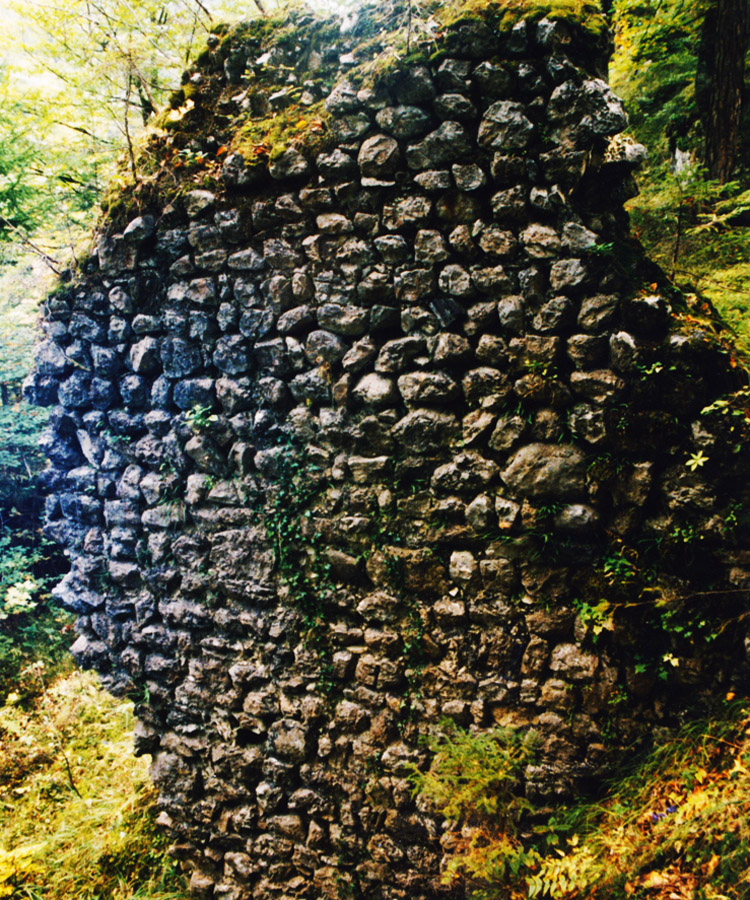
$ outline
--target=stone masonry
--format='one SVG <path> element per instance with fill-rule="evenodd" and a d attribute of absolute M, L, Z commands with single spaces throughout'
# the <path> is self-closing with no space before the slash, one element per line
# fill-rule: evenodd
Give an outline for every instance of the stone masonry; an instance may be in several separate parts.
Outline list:
<path fill-rule="evenodd" d="M 198 896 L 223 900 L 339 897 L 428 900 L 458 892 L 440 884 L 441 848 L 451 833 L 437 812 L 413 796 L 409 773 L 430 762 L 422 739 L 447 718 L 465 728 L 534 727 L 542 747 L 522 786 L 530 800 L 547 804 L 593 785 L 620 747 L 679 717 L 713 691 L 740 683 L 746 667 L 741 611 L 750 563 L 742 527 L 747 491 L 747 403 L 734 353 L 706 309 L 685 303 L 630 238 L 624 208 L 643 149 L 621 138 L 627 115 L 603 79 L 607 44 L 564 22 L 522 20 L 502 34 L 480 20 L 465 18 L 442 34 L 439 53 L 389 68 L 369 85 L 347 74 L 357 34 L 344 36 L 333 90 L 311 79 L 306 91 L 324 102 L 322 147 L 293 143 L 257 163 L 231 147 L 216 184 L 189 183 L 99 233 L 95 256 L 49 299 L 29 397 L 54 408 L 47 442 L 48 532 L 65 547 L 72 568 L 54 592 L 79 617 L 75 656 L 137 702 L 136 752 L 151 754 L 161 813 Z M 296 42 L 276 43 L 224 41 L 189 78 L 219 89 L 225 111 L 284 102 L 253 86 L 252 73 L 271 70 L 305 83 Z M 687 637 L 670 630 L 675 621 L 688 623 Z"/>

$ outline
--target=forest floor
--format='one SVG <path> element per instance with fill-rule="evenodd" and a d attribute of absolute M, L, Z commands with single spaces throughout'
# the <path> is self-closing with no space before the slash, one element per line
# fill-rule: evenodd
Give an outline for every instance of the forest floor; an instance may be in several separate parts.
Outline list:
<path fill-rule="evenodd" d="M 47 683 L 43 663 L 32 665 L 24 677 L 33 681 L 31 694 L 10 693 L 0 711 L 0 896 L 31 900 L 181 900 L 187 896 L 183 878 L 166 852 L 166 840 L 154 826 L 155 799 L 148 775 L 149 759 L 133 757 L 133 704 L 115 699 L 99 687 L 97 676 L 74 669 L 71 664 Z"/>

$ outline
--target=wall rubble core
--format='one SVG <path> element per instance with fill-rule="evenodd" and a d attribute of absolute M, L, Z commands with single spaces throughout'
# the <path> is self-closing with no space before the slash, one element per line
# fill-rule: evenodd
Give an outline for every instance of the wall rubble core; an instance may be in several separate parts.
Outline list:
<path fill-rule="evenodd" d="M 584 788 L 602 774 L 615 750 L 708 692 L 745 678 L 744 631 L 739 624 L 701 640 L 720 612 L 730 618 L 744 600 L 750 562 L 738 528 L 747 491 L 746 422 L 734 396 L 744 383 L 726 342 L 669 285 L 630 238 L 622 204 L 631 194 L 640 148 L 620 139 L 627 117 L 604 80 L 607 43 L 563 21 L 523 19 L 505 32 L 468 17 L 444 33 L 440 53 L 391 67 L 367 87 L 343 73 L 331 90 L 297 72 L 312 104 L 325 98 L 324 146 L 290 145 L 261 165 L 233 150 L 224 160 L 222 184 L 179 191 L 99 236 L 97 253 L 81 275 L 50 298 L 29 397 L 53 409 L 48 451 L 48 532 L 67 549 L 72 566 L 55 595 L 79 615 L 75 655 L 102 673 L 112 690 L 138 696 L 137 751 L 151 754 L 162 812 L 198 896 L 227 900 L 312 897 L 433 898 L 461 893 L 439 882 L 443 821 L 412 795 L 408 772 L 429 759 L 421 738 L 447 717 L 464 727 L 532 726 L 541 734 L 540 757 L 524 773 L 527 796 L 548 803 Z M 189 84 L 220 84 L 225 109 L 243 104 L 261 117 L 289 100 L 253 87 L 252 72 L 299 68 L 298 45 L 244 36 L 216 48 Z M 687 607 L 692 639 L 677 645 L 664 626 Z M 711 614 L 698 598 L 711 591 Z"/>

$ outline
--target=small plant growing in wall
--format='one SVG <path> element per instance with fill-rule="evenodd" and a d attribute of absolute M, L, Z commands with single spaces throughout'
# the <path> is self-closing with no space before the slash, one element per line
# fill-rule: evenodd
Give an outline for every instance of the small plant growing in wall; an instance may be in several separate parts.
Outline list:
<path fill-rule="evenodd" d="M 195 432 L 207 432 L 217 420 L 217 416 L 211 412 L 211 407 L 207 405 L 201 405 L 197 404 L 185 413 L 185 419 L 186 423 L 191 430 Z"/>

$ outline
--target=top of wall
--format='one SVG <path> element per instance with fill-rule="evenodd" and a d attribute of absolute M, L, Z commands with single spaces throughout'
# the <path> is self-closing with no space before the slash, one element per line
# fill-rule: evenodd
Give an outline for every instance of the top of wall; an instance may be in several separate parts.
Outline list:
<path fill-rule="evenodd" d="M 366 103 L 389 95 L 404 106 L 425 100 L 409 75 L 415 68 L 450 58 L 476 60 L 536 58 L 560 53 L 590 75 L 605 78 L 612 44 L 598 3 L 591 0 L 473 0 L 423 4 L 409 16 L 409 5 L 399 0 L 390 4 L 370 3 L 342 18 L 317 16 L 304 7 L 293 7 L 228 28 L 219 25 L 192 67 L 183 74 L 182 83 L 136 153 L 136 178 L 126 164 L 102 203 L 103 215 L 98 229 L 111 233 L 123 229 L 134 216 L 147 213 L 160 215 L 168 201 L 198 187 L 216 191 L 258 190 L 266 180 L 284 180 L 290 173 L 277 159 L 292 148 L 308 159 L 342 142 L 342 131 L 330 119 L 348 112 L 355 116 Z M 448 73 L 439 87 L 450 88 Z"/>

